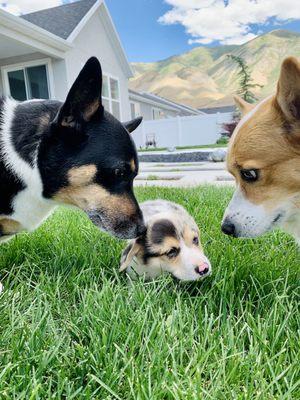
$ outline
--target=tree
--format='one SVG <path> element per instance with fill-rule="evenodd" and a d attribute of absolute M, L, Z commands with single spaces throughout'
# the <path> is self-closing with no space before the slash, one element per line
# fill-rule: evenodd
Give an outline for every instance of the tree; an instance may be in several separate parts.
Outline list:
<path fill-rule="evenodd" d="M 250 103 L 254 103 L 257 99 L 255 95 L 252 90 L 257 87 L 263 87 L 259 84 L 253 83 L 253 79 L 251 75 L 250 67 L 246 64 L 245 60 L 241 57 L 230 54 L 226 56 L 232 60 L 238 65 L 239 69 L 238 73 L 239 79 L 239 85 L 240 87 L 238 93 L 244 100 Z M 222 134 L 230 138 L 232 135 L 241 117 L 240 113 L 241 112 L 237 111 L 233 113 L 232 119 L 230 122 L 222 124 L 223 133 Z"/>
<path fill-rule="evenodd" d="M 258 87 L 262 88 L 262 85 L 254 83 L 253 84 L 253 79 L 251 75 L 250 67 L 246 64 L 245 60 L 241 57 L 230 54 L 226 56 L 232 60 L 238 65 L 239 69 L 238 73 L 239 79 L 239 84 L 240 88 L 238 92 L 239 95 L 246 101 L 250 103 L 254 103 L 257 99 L 255 95 L 252 91 L 254 88 Z"/>

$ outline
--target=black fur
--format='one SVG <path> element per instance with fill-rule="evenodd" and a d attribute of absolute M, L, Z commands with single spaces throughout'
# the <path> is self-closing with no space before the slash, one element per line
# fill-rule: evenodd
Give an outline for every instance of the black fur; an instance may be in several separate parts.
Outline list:
<path fill-rule="evenodd" d="M 142 215 L 133 193 L 133 180 L 138 171 L 138 161 L 136 149 L 126 127 L 131 130 L 140 124 L 141 119 L 137 119 L 128 123 L 125 127 L 115 118 L 103 109 L 101 96 L 102 86 L 102 73 L 99 61 L 95 58 L 91 58 L 85 65 L 72 87 L 64 104 L 57 101 L 39 101 L 19 103 L 16 108 L 11 128 L 11 136 L 13 145 L 20 156 L 32 166 L 37 162 L 43 185 L 43 196 L 49 199 L 54 198 L 57 192 L 68 185 L 68 173 L 71 168 L 92 164 L 96 166 L 98 172 L 95 178 L 95 182 L 105 188 L 109 193 L 124 196 L 129 199 L 136 211 L 129 216 L 123 215 L 114 224 L 113 235 L 119 232 L 128 232 L 136 226 L 136 237 L 144 231 Z M 13 213 L 12 202 L 17 193 L 25 188 L 25 184 L 13 175 L 4 165 L 0 147 L 0 214 L 7 215 Z M 0 136 L 1 134 L 1 124 L 3 100 L 0 100 Z M 96 211 L 101 221 L 102 209 Z M 131 170 L 134 159 L 135 171 Z M 134 237 L 132 233 L 123 237 Z"/>
<path fill-rule="evenodd" d="M 44 121 L 50 120 L 49 122 L 54 119 L 61 105 L 61 103 L 57 101 L 37 101 L 33 102 L 26 102 L 18 104 L 12 124 L 11 133 L 12 141 L 16 150 L 21 157 L 32 166 L 37 154 L 37 148 L 42 138 L 50 127 L 48 125 L 44 126 Z"/>
<path fill-rule="evenodd" d="M 178 237 L 176 229 L 173 223 L 167 219 L 162 219 L 156 222 L 155 222 L 153 226 L 152 225 L 151 235 L 151 239 L 154 245 L 155 244 L 160 244 L 163 242 L 166 237 L 173 237 L 177 238 Z"/>

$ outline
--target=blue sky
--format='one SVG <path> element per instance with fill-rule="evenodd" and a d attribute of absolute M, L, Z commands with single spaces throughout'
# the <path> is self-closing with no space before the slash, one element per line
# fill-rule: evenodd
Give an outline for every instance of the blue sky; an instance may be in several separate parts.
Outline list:
<path fill-rule="evenodd" d="M 164 15 L 169 11 L 174 11 L 174 7 L 171 0 L 169 5 L 162 0 L 106 0 L 106 2 L 125 48 L 128 57 L 130 61 L 148 62 L 160 60 L 176 54 L 180 54 L 191 49 L 196 46 L 203 45 L 219 45 L 230 38 L 231 31 L 226 38 L 221 40 L 215 40 L 213 36 L 209 38 L 210 43 L 206 44 L 197 42 L 189 45 L 189 40 L 194 36 L 185 32 L 189 29 L 194 34 L 193 27 L 183 23 L 179 22 L 168 24 L 158 22 L 158 19 Z M 250 39 L 255 35 L 275 29 L 287 29 L 300 32 L 300 20 L 291 21 L 287 19 L 283 19 L 279 21 L 274 18 L 270 17 L 263 23 L 249 23 L 247 32 L 242 40 L 234 39 L 230 39 L 234 42 L 247 41 L 247 37 Z M 297 3 L 299 8 L 299 0 L 293 0 L 295 4 Z M 284 0 L 281 4 L 287 4 L 288 0 Z M 187 4 L 191 0 L 184 0 Z M 206 37 L 204 32 L 204 39 L 204 43 Z M 259 19 L 264 19 L 260 15 Z M 216 35 L 215 38 L 222 37 Z"/>
<path fill-rule="evenodd" d="M 128 57 L 130 61 L 155 61 L 166 58 L 175 54 L 179 54 L 192 48 L 188 43 L 189 37 L 185 32 L 185 28 L 181 25 L 164 25 L 158 22 L 159 17 L 169 10 L 170 6 L 160 0 L 127 0 L 123 1 L 115 0 L 105 0 L 120 36 Z"/>
<path fill-rule="evenodd" d="M 130 61 L 142 61 L 146 62 L 161 60 L 176 54 L 180 54 L 191 49 L 196 46 L 202 45 L 215 46 L 221 44 L 239 44 L 244 43 L 254 38 L 258 35 L 279 28 L 292 30 L 300 32 L 300 0 L 105 0 L 118 31 Z M 77 0 L 0 0 L 0 8 L 17 15 L 39 10 L 43 8 L 53 7 Z"/>

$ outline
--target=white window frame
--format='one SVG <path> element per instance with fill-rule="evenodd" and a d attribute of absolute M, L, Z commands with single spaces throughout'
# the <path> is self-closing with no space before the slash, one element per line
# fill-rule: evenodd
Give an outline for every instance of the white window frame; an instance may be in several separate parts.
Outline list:
<path fill-rule="evenodd" d="M 154 116 L 154 111 L 158 111 L 159 113 L 163 112 L 164 114 L 164 111 L 160 108 L 156 107 L 152 107 L 152 119 L 155 120 L 159 120 L 157 119 L 155 119 Z M 166 118 L 164 117 L 160 118 L 159 119 L 161 119 Z"/>
<path fill-rule="evenodd" d="M 120 109 L 120 118 L 122 121 L 123 112 L 122 108 L 121 95 L 120 82 L 119 78 L 111 74 L 104 72 L 103 71 L 102 75 L 107 77 L 108 79 L 108 91 L 109 97 L 104 96 L 102 92 L 102 98 L 109 102 L 109 110 L 106 110 L 112 114 L 112 102 L 114 101 L 119 103 Z M 119 96 L 119 100 L 112 99 L 111 92 L 110 79 L 117 81 L 118 87 Z"/>
<path fill-rule="evenodd" d="M 139 103 L 135 101 L 131 101 L 130 99 L 130 115 L 131 113 L 131 105 L 134 105 L 135 111 L 135 117 L 133 118 L 136 118 L 140 116 L 141 116 L 141 108 Z M 132 119 L 132 114 L 131 117 Z"/>
<path fill-rule="evenodd" d="M 1 67 L 1 74 L 3 78 L 4 90 L 4 95 L 11 96 L 9 81 L 8 77 L 8 73 L 19 70 L 25 70 L 25 68 L 46 65 L 46 70 L 48 85 L 49 99 L 55 98 L 54 83 L 54 77 L 53 72 L 52 63 L 50 58 L 45 58 L 27 62 L 23 62 L 9 65 Z M 26 96 L 28 97 L 27 87 L 25 84 L 26 92 Z"/>

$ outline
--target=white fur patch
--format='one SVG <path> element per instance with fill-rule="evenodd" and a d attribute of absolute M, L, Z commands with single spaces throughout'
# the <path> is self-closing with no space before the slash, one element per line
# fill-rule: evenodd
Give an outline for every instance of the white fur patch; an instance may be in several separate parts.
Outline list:
<path fill-rule="evenodd" d="M 23 159 L 21 157 L 16 150 L 13 144 L 11 134 L 11 128 L 16 108 L 18 103 L 14 100 L 7 98 L 3 106 L 3 123 L 0 132 L 0 144 L 3 161 L 8 170 L 24 184 L 26 188 L 18 193 L 13 200 L 12 204 L 14 212 L 10 217 L 21 224 L 23 229 L 31 231 L 37 227 L 51 212 L 56 207 L 54 203 L 43 198 L 42 194 L 43 190 L 43 186 L 39 171 L 35 161 L 33 167 Z"/>
<path fill-rule="evenodd" d="M 256 237 L 264 234 L 286 219 L 286 216 L 291 206 L 289 202 L 287 202 L 279 207 L 267 211 L 263 206 L 254 204 L 247 199 L 239 188 L 237 188 L 230 203 L 229 204 L 225 212 L 223 220 L 235 225 L 235 233 L 237 237 L 243 237 L 247 238 Z"/>

